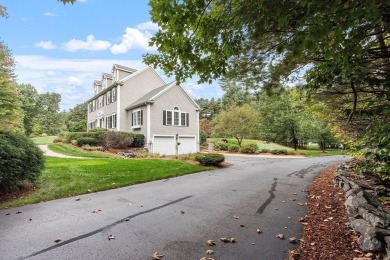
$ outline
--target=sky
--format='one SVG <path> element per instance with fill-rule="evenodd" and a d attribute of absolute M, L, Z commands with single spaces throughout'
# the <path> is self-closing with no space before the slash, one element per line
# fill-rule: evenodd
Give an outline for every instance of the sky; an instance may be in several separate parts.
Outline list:
<path fill-rule="evenodd" d="M 61 110 L 67 110 L 87 100 L 93 96 L 93 81 L 101 79 L 101 73 L 110 73 L 113 64 L 118 64 L 141 70 L 146 66 L 142 61 L 142 54 L 157 52 L 154 48 L 149 47 L 148 42 L 150 38 L 158 29 L 157 25 L 151 22 L 147 0 L 78 0 L 77 3 L 64 5 L 56 0 L 2 0 L 0 4 L 7 7 L 8 19 L 0 18 L 0 39 L 11 51 L 16 62 L 15 71 L 18 83 L 29 83 L 35 87 L 39 93 L 54 92 L 61 94 L 62 98 L 60 106 Z M 223 92 L 216 81 L 212 84 L 198 84 L 196 76 L 181 84 L 194 99 L 203 98 L 222 97 Z M 167 77 L 162 71 L 156 70 L 167 83 L 175 79 Z"/>

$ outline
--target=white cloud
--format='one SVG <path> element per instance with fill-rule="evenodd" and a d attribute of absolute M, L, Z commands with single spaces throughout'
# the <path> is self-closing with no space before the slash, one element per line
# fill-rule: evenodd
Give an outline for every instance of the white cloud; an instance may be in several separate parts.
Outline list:
<path fill-rule="evenodd" d="M 91 59 L 57 59 L 39 55 L 15 55 L 16 64 L 15 71 L 18 83 L 29 83 L 33 85 L 39 93 L 50 92 L 55 92 L 61 94 L 62 100 L 60 106 L 63 111 L 72 108 L 77 104 L 82 103 L 93 96 L 93 81 L 100 79 L 103 72 L 110 72 L 113 64 L 119 64 L 136 69 L 141 69 L 145 67 L 141 60 L 127 60 L 109 59 L 105 60 Z"/>
<path fill-rule="evenodd" d="M 51 41 L 41 41 L 39 42 L 34 44 L 35 47 L 41 48 L 47 50 L 55 49 L 58 47 Z"/>
<path fill-rule="evenodd" d="M 144 23 L 142 23 L 134 27 L 137 29 L 140 30 L 147 30 L 156 31 L 160 28 L 159 27 L 157 24 L 150 21 Z"/>
<path fill-rule="evenodd" d="M 96 51 L 100 51 L 109 49 L 111 47 L 111 43 L 107 41 L 100 40 L 96 40 L 94 36 L 94 35 L 91 34 L 87 36 L 86 41 L 81 40 L 73 39 L 65 43 L 63 43 L 62 47 L 66 50 L 71 52 L 75 52 L 81 50 Z"/>
<path fill-rule="evenodd" d="M 53 16 L 58 16 L 58 15 L 51 12 L 46 12 L 42 15 L 46 16 L 50 16 L 55 17 Z"/>
<path fill-rule="evenodd" d="M 128 27 L 127 29 L 126 27 L 125 33 L 122 37 L 122 42 L 118 44 L 114 44 L 110 49 L 113 54 L 117 54 L 126 53 L 130 50 L 134 49 L 149 50 L 151 51 L 155 49 L 151 47 L 149 47 L 149 42 L 152 35 L 148 32 L 143 33 L 137 29 Z"/>
<path fill-rule="evenodd" d="M 70 76 L 66 79 L 66 83 L 69 85 L 74 86 L 81 86 L 83 83 L 83 81 L 78 78 L 74 76 Z"/>

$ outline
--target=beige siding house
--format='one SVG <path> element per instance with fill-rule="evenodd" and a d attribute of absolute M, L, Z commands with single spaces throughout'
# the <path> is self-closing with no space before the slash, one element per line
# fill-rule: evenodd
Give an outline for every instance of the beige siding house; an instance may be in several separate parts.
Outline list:
<path fill-rule="evenodd" d="M 115 64 L 114 63 L 111 74 L 103 73 L 101 80 L 94 80 L 94 96 L 88 102 L 88 130 L 99 128 L 105 128 L 114 131 L 123 131 L 143 134 L 145 137 L 145 146 L 150 152 L 170 155 L 175 154 L 182 154 L 193 153 L 199 151 L 199 107 L 196 103 L 181 86 L 174 83 L 166 84 L 153 68 L 147 67 L 141 70 L 136 70 Z"/>

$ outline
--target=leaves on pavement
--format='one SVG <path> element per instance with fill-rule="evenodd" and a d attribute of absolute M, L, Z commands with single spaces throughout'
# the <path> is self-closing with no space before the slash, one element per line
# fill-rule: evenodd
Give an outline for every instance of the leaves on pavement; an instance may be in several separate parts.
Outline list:
<path fill-rule="evenodd" d="M 162 259 L 164 255 L 163 255 L 159 252 L 158 251 L 154 253 L 153 256 L 153 260 L 161 260 Z"/>
<path fill-rule="evenodd" d="M 213 240 L 207 240 L 207 244 L 210 246 L 215 246 L 215 241 Z"/>

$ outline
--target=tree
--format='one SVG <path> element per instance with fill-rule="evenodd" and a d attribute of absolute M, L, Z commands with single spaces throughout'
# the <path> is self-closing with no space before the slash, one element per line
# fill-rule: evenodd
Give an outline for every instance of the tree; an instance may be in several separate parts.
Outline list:
<path fill-rule="evenodd" d="M 87 102 L 85 102 L 77 105 L 67 113 L 66 118 L 66 125 L 68 129 L 68 131 L 73 132 L 80 132 L 87 131 L 87 106 L 88 106 Z"/>
<path fill-rule="evenodd" d="M 33 127 L 35 122 L 38 115 L 39 108 L 38 105 L 39 95 L 36 89 L 30 84 L 17 84 L 17 87 L 21 95 L 21 107 L 24 113 L 23 124 L 26 135 L 29 136 L 33 131 Z"/>
<path fill-rule="evenodd" d="M 62 131 L 63 120 L 59 112 L 59 104 L 61 100 L 61 95 L 57 93 L 51 93 L 47 92 L 39 95 L 38 104 L 38 116 L 36 120 L 37 127 L 40 127 L 42 132 L 51 135 L 56 135 Z"/>
<path fill-rule="evenodd" d="M 18 130 L 22 129 L 22 125 L 23 115 L 21 108 L 20 95 L 16 87 L 13 73 L 14 65 L 14 61 L 12 56 L 8 48 L 4 44 L 0 42 L 0 128 L 3 129 L 14 130 Z"/>
<path fill-rule="evenodd" d="M 151 40 L 151 44 L 157 47 L 159 54 L 145 54 L 144 61 L 148 64 L 162 68 L 165 73 L 176 76 L 176 80 L 180 82 L 197 73 L 201 82 L 207 82 L 224 76 L 240 78 L 247 86 L 273 88 L 281 82 L 294 80 L 304 75 L 309 86 L 320 91 L 343 96 L 350 108 L 339 114 L 350 121 L 358 114 L 365 115 L 368 120 L 365 125 L 378 119 L 366 115 L 375 114 L 385 118 L 389 107 L 390 57 L 389 23 L 390 19 L 390 4 L 388 0 L 334 1 L 315 0 L 311 1 L 296 1 L 288 0 L 284 2 L 260 0 L 216 0 L 200 1 L 150 0 L 152 21 L 158 24 L 160 29 Z"/>
<path fill-rule="evenodd" d="M 218 115 L 214 118 L 213 123 L 214 125 L 213 134 L 226 137 L 232 137 L 236 139 L 241 148 L 242 139 L 256 136 L 258 134 L 259 122 L 260 117 L 258 111 L 250 105 L 247 104 L 240 107 L 234 107 L 227 110 L 223 111 Z"/>
<path fill-rule="evenodd" d="M 245 86 L 245 85 L 232 81 L 230 81 L 226 79 L 225 79 L 221 81 L 220 85 L 221 87 L 225 92 L 221 100 L 222 105 L 222 109 L 227 110 L 231 107 L 238 106 L 242 106 L 245 104 L 250 104 L 253 99 L 254 99 Z"/>
<path fill-rule="evenodd" d="M 211 98 L 210 100 L 204 98 L 200 98 L 195 100 L 200 107 L 201 108 L 200 115 L 200 119 L 201 119 L 205 118 L 211 120 L 220 112 L 221 106 L 221 100 L 219 99 L 215 100 L 215 98 Z"/>
<path fill-rule="evenodd" d="M 202 118 L 201 120 L 200 118 L 199 124 L 199 128 L 203 131 L 204 131 L 207 137 L 210 137 L 212 133 L 213 129 L 212 121 L 211 121 L 206 118 Z"/>

